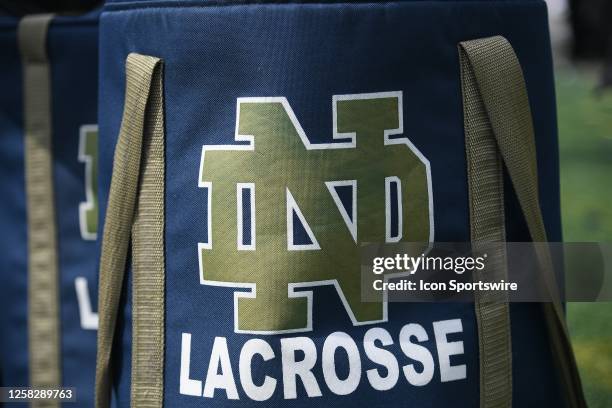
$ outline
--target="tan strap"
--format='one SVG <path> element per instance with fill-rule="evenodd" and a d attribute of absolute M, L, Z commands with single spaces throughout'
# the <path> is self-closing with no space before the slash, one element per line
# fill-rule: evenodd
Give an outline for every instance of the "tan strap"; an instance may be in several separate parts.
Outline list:
<path fill-rule="evenodd" d="M 516 193 L 532 239 L 536 242 L 545 242 L 547 238 L 539 202 L 537 164 L 533 123 L 525 82 L 520 64 L 511 46 L 505 38 L 498 36 L 459 43 L 459 47 L 463 68 L 472 72 L 478 94 L 482 102 L 481 106 L 473 109 L 484 109 L 488 117 L 497 146 L 507 170 Z M 553 303 L 544 303 L 543 305 L 551 348 L 566 397 L 567 404 L 572 407 L 586 407 L 580 379 L 565 322 L 565 318 L 549 251 L 537 250 L 541 274 Z"/>
<path fill-rule="evenodd" d="M 132 255 L 134 282 L 133 317 L 134 339 L 133 350 L 132 407 L 161 407 L 163 390 L 163 343 L 164 274 L 163 237 L 164 209 L 163 205 L 164 184 L 162 71 L 162 63 L 158 58 L 130 53 L 126 61 L 126 92 L 123 118 L 115 152 L 110 192 L 104 228 L 100 266 L 98 351 L 96 373 L 96 408 L 105 408 L 110 406 L 112 349 L 129 245 L 133 237 Z"/>
<path fill-rule="evenodd" d="M 132 311 L 132 352 L 131 403 L 133 407 L 154 408 L 161 408 L 163 401 L 164 329 L 165 270 L 164 245 L 164 127 L 162 81 L 162 65 L 159 64 L 153 75 L 145 123 L 143 157 L 135 223 L 132 232 L 133 236 L 132 247 L 133 286 Z"/>
<path fill-rule="evenodd" d="M 30 386 L 40 388 L 58 388 L 61 384 L 59 302 L 59 286 L 56 219 L 55 215 L 52 158 L 52 131 L 50 70 L 46 48 L 48 27 L 54 15 L 48 14 L 25 16 L 20 22 L 18 29 L 18 41 L 23 67 L 25 148 L 25 174 L 27 205 L 28 245 L 28 337 Z M 59 401 L 32 401 L 31 407 L 59 407 Z"/>
<path fill-rule="evenodd" d="M 480 243 L 505 241 L 504 198 L 502 164 L 491 125 L 478 90 L 476 79 L 464 52 L 460 52 L 461 78 L 464 106 L 464 118 L 471 232 L 471 240 L 476 251 Z M 475 291 L 475 311 L 478 333 L 480 376 L 480 406 L 484 408 L 493 407 L 512 407 L 512 362 L 510 317 L 508 299 L 506 293 L 490 291 Z M 474 272 L 474 280 L 478 281 L 493 282 L 507 279 L 506 252 L 497 246 L 487 248 L 488 258 L 487 269 Z"/>

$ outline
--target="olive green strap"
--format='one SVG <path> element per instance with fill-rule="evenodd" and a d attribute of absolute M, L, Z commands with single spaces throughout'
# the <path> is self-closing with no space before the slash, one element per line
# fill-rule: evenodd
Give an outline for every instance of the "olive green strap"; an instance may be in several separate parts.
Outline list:
<path fill-rule="evenodd" d="M 461 80 L 464 104 L 464 120 L 469 197 L 471 240 L 476 250 L 479 243 L 505 241 L 504 201 L 502 164 L 491 125 L 480 94 L 474 73 L 464 52 L 460 50 Z M 509 307 L 507 295 L 502 292 L 484 291 L 476 291 L 475 296 L 475 310 L 478 334 L 480 370 L 480 406 L 484 408 L 493 407 L 512 407 L 512 362 Z M 486 270 L 474 273 L 474 279 L 489 282 L 507 280 L 506 253 L 500 248 L 488 249 L 488 264 Z M 472 41 L 460 44 L 460 47 L 469 47 Z"/>
<path fill-rule="evenodd" d="M 52 134 L 50 69 L 46 49 L 48 27 L 53 17 L 50 13 L 23 17 L 18 26 L 18 40 L 23 66 L 25 149 L 25 174 L 27 205 L 28 245 L 28 338 L 30 377 L 30 386 L 40 388 L 58 388 L 61 384 L 59 317 L 59 284 L 54 199 L 52 157 Z M 31 407 L 59 407 L 58 401 L 33 401 Z"/>
<path fill-rule="evenodd" d="M 535 140 L 531 112 L 525 83 L 519 62 L 510 44 L 502 36 L 487 38 L 464 42 L 459 46 L 464 71 L 471 71 L 471 80 L 476 83 L 472 88 L 476 93 L 481 105 L 469 108 L 476 110 L 484 110 L 487 116 L 500 153 L 511 180 L 533 241 L 544 243 L 547 239 L 538 196 L 538 182 Z M 580 380 L 567 329 L 563 310 L 549 252 L 544 250 L 537 250 L 542 279 L 553 302 L 543 304 L 551 348 L 566 397 L 569 407 L 586 407 Z"/>
<path fill-rule="evenodd" d="M 143 159 L 139 192 L 139 203 L 136 211 L 132 242 L 133 291 L 132 308 L 132 352 L 131 403 L 133 407 L 154 408 L 161 408 L 163 401 L 164 329 L 164 292 L 165 286 L 164 267 L 165 263 L 164 254 L 164 131 L 162 81 L 162 65 L 158 64 L 154 69 L 145 123 L 144 134 Z M 144 64 L 151 63 L 154 58 L 139 56 Z"/>
<path fill-rule="evenodd" d="M 163 339 L 164 275 L 163 242 L 164 205 L 163 200 L 164 176 L 162 94 L 161 84 L 162 64 L 158 58 L 130 53 L 126 61 L 126 87 L 124 112 L 114 158 L 113 171 L 104 228 L 100 266 L 98 351 L 96 373 L 96 408 L 107 408 L 110 404 L 112 349 L 129 247 L 132 238 L 132 260 L 134 285 L 133 316 L 134 343 L 133 348 L 132 407 L 161 407 L 163 384 Z"/>

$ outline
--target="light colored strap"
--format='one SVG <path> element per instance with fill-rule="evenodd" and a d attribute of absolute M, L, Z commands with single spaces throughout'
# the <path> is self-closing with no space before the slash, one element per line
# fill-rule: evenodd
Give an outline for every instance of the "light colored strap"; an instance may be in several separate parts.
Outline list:
<path fill-rule="evenodd" d="M 484 108 L 490 122 L 497 146 L 507 170 L 518 199 L 532 239 L 536 242 L 545 242 L 547 238 L 538 197 L 538 185 L 537 164 L 534 133 L 531 112 L 526 88 L 520 64 L 511 46 L 505 38 L 497 36 L 461 43 L 459 48 L 464 69 L 472 72 L 476 90 L 482 102 L 480 109 Z M 573 407 L 586 407 L 580 380 L 567 329 L 563 310 L 549 252 L 545 250 L 536 250 L 540 266 L 541 276 L 553 302 L 543 304 L 545 318 L 551 347 L 568 406 Z"/>
<path fill-rule="evenodd" d="M 28 244 L 28 338 L 30 377 L 30 386 L 40 388 L 58 388 L 61 383 L 59 316 L 59 284 L 54 199 L 52 157 L 52 131 L 50 70 L 46 48 L 48 28 L 53 16 L 49 14 L 25 16 L 20 22 L 18 29 L 18 40 L 23 66 L 25 149 L 25 173 L 27 204 Z M 31 407 L 59 408 L 59 401 L 32 401 Z"/>
<path fill-rule="evenodd" d="M 132 253 L 133 278 L 132 319 L 132 350 L 131 403 L 132 407 L 161 408 L 163 401 L 164 331 L 164 290 L 165 286 L 164 229 L 164 128 L 162 78 L 162 65 L 158 64 L 153 75 L 145 122 L 142 172 L 139 189 L 139 198 L 133 230 Z M 150 64 L 153 58 L 140 56 L 143 65 Z"/>
<path fill-rule="evenodd" d="M 480 243 L 505 241 L 504 199 L 502 165 L 492 128 L 480 95 L 474 73 L 464 52 L 460 52 L 461 78 L 464 103 L 464 120 L 471 228 L 471 240 L 476 251 Z M 475 308 L 479 345 L 480 379 L 480 404 L 482 408 L 512 406 L 512 361 L 509 306 L 507 296 L 504 292 L 484 291 L 476 291 L 475 296 Z M 487 247 L 488 259 L 487 269 L 474 273 L 474 280 L 478 281 L 493 282 L 507 279 L 506 255 L 504 250 L 494 245 L 493 249 Z"/>
<path fill-rule="evenodd" d="M 96 373 L 96 408 L 110 407 L 112 349 L 130 241 L 132 236 L 132 261 L 134 286 L 133 311 L 133 348 L 132 407 L 161 407 L 163 391 L 164 307 L 164 260 L 163 256 L 164 186 L 162 63 L 158 58 L 130 53 L 126 61 L 126 92 L 123 118 L 115 152 L 110 192 L 104 228 L 100 266 L 98 351 Z"/>

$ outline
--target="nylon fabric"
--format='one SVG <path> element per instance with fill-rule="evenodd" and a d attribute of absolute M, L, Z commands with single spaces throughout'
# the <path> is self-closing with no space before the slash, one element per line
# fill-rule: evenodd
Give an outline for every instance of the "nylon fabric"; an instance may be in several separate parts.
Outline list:
<path fill-rule="evenodd" d="M 130 53 L 126 61 L 126 86 L 124 114 L 115 152 L 111 185 L 104 229 L 100 267 L 99 296 L 99 314 L 98 349 L 96 369 L 96 407 L 101 408 L 110 406 L 111 362 L 112 348 L 123 281 L 131 234 L 140 232 L 144 228 L 141 223 L 147 221 L 147 209 L 136 210 L 144 134 L 145 129 L 153 129 L 156 135 L 163 128 L 163 124 L 146 122 L 147 108 L 157 93 L 151 91 L 151 83 L 160 63 L 160 59 Z M 143 180 L 148 187 L 149 182 L 159 182 L 159 162 L 149 166 L 145 165 L 151 172 Z M 161 109 L 160 100 L 152 105 L 155 112 Z M 158 294 L 160 284 L 154 284 L 152 289 Z M 140 221 L 133 230 L 133 225 L 136 218 Z M 138 254 L 133 253 L 135 260 L 140 260 Z M 137 269 L 141 264 L 135 261 L 134 265 Z M 144 194 L 149 190 L 140 187 Z M 145 157 L 154 158 L 145 152 Z M 139 249 L 141 243 L 135 239 Z M 159 206 L 153 214 L 158 214 Z M 156 198 L 159 192 L 152 193 Z M 156 150 L 149 152 L 154 155 Z M 163 180 L 163 170 L 161 176 Z M 163 271 L 163 261 L 161 267 Z"/>
<path fill-rule="evenodd" d="M 472 71 L 483 103 L 477 109 L 485 109 L 499 149 L 516 193 L 532 239 L 536 242 L 546 242 L 547 238 L 538 196 L 538 177 L 534 130 L 528 96 L 519 61 L 507 40 L 500 36 L 460 43 L 462 55 L 466 59 L 465 66 Z M 549 253 L 545 251 L 538 251 L 541 274 L 553 299 L 553 303 L 544 303 L 543 307 L 551 345 L 566 394 L 566 400 L 571 407 L 586 407 L 579 375 L 572 349 Z"/>
<path fill-rule="evenodd" d="M 47 172 L 52 181 L 56 250 L 59 347 L 58 346 L 61 385 L 78 389 L 78 401 L 69 405 L 77 407 L 93 407 L 96 347 L 98 250 L 95 234 L 86 238 L 82 233 L 81 209 L 91 202 L 89 193 L 97 187 L 86 182 L 96 165 L 88 166 L 88 160 L 97 150 L 97 143 L 92 143 L 88 151 L 81 155 L 81 137 L 97 128 L 98 10 L 83 15 L 55 15 L 48 27 L 45 42 L 36 46 L 36 66 L 48 65 L 48 101 L 37 98 L 35 104 L 49 104 L 51 141 L 50 150 L 51 168 Z M 26 194 L 25 114 L 24 59 L 20 52 L 21 45 L 18 36 L 20 18 L 0 13 L 0 138 L 0 183 L 3 199 L 0 205 L 0 229 L 4 232 L 0 238 L 0 334 L 0 375 L 3 385 L 10 387 L 30 386 L 29 318 L 28 229 L 39 228 L 28 223 L 28 202 Z M 6 408 L 25 404 L 6 402 Z M 95 218 L 97 211 L 90 211 Z"/>
<path fill-rule="evenodd" d="M 61 386 L 59 318 L 59 283 L 56 222 L 52 173 L 51 130 L 51 105 L 50 72 L 46 49 L 48 27 L 53 17 L 52 13 L 24 17 L 19 24 L 18 33 L 18 41 L 23 63 L 25 156 L 28 236 L 28 344 L 30 363 L 30 386 L 40 388 L 51 388 Z M 59 401 L 43 400 L 31 402 L 31 407 L 59 407 Z"/>
<path fill-rule="evenodd" d="M 163 401 L 164 325 L 164 263 L 165 265 L 163 240 L 164 234 L 164 132 L 162 82 L 162 63 L 155 61 L 150 93 L 145 120 L 141 177 L 138 194 L 138 202 L 132 234 L 133 297 L 131 402 L 133 407 L 154 408 L 161 408 Z M 140 64 L 150 64 L 151 57 L 138 56 Z"/>
<path fill-rule="evenodd" d="M 105 11 L 101 20 L 100 127 L 100 204 L 103 215 L 110 182 L 112 158 L 122 116 L 125 60 L 130 52 L 157 56 L 164 61 L 166 192 L 165 230 L 166 268 L 164 387 L 164 406 L 198 407 L 205 405 L 221 407 L 280 406 L 306 408 L 312 405 L 380 407 L 405 404 L 407 394 L 414 406 L 460 405 L 470 407 L 479 406 L 478 340 L 473 304 L 446 305 L 389 303 L 387 321 L 355 326 L 346 304 L 333 285 L 312 286 L 312 331 L 270 335 L 243 333 L 234 325 L 243 321 L 235 299 L 246 289 L 212 285 L 201 280 L 217 270 L 226 281 L 237 265 L 229 261 L 214 270 L 198 261 L 199 249 L 212 232 L 215 252 L 222 237 L 231 241 L 233 252 L 237 244 L 237 187 L 228 188 L 229 196 L 212 200 L 200 181 L 212 181 L 217 194 L 229 181 L 221 176 L 211 179 L 209 165 L 238 179 L 255 185 L 255 212 L 285 204 L 284 196 L 263 203 L 265 188 L 285 189 L 281 180 L 291 168 L 293 158 L 303 160 L 312 152 L 303 145 L 291 155 L 275 145 L 273 166 L 247 166 L 243 151 L 225 152 L 229 169 L 218 162 L 220 146 L 244 144 L 236 135 L 236 126 L 248 124 L 244 102 L 238 118 L 238 98 L 285 98 L 311 145 L 335 143 L 334 106 L 334 97 L 384 92 L 402 94 L 403 133 L 396 138 L 407 138 L 431 163 L 435 241 L 469 241 L 470 232 L 463 115 L 457 43 L 470 39 L 502 34 L 511 41 L 524 65 L 538 138 L 539 174 L 552 182 L 541 185 L 542 203 L 547 230 L 553 240 L 559 240 L 554 89 L 552 81 L 545 4 L 539 1 L 409 1 L 365 3 L 304 3 L 243 4 L 224 7 L 201 1 L 193 8 L 182 2 L 118 3 Z M 564 406 L 559 380 L 550 374 L 553 364 L 540 305 L 512 304 L 513 398 L 514 406 Z M 117 406 L 130 405 L 133 302 L 129 287 L 124 290 L 116 336 L 114 394 Z M 401 369 L 414 361 L 402 351 L 401 330 L 408 324 L 420 324 L 428 335 L 417 343 L 433 360 L 432 376 L 418 386 Z M 364 338 L 371 329 L 382 329 L 391 335 L 392 343 L 385 347 L 390 364 L 396 361 L 400 369 L 397 380 L 388 377 L 386 391 L 376 390 L 367 372 L 385 375 L 385 368 L 370 358 Z M 312 372 L 322 396 L 318 396 L 298 378 L 295 393 L 290 375 L 293 364 L 283 359 L 286 344 L 297 340 L 313 346 L 310 356 L 316 360 Z M 339 396 L 330 386 L 331 359 L 321 353 L 336 332 L 346 333 L 359 352 L 334 357 L 336 374 L 344 379 L 351 370 L 358 388 Z M 247 385 L 241 350 L 258 338 L 269 345 L 275 357 L 264 362 L 257 356 L 247 371 L 258 386 L 267 376 L 277 382 L 272 392 L 256 400 Z M 504 184 L 508 240 L 530 239 L 509 182 Z M 448 360 L 438 353 L 433 323 L 450 320 L 461 324 L 462 330 L 445 337 L 459 352 Z M 306 207 L 310 195 L 305 184 L 289 188 L 318 240 L 325 231 L 313 227 L 319 214 Z M 256 231 L 250 241 L 266 256 L 261 218 L 244 216 L 243 238 Z M 214 383 L 216 356 L 223 343 L 230 361 L 222 370 L 231 380 Z M 255 316 L 272 316 L 281 306 L 268 302 L 265 308 L 253 308 Z M 310 243 L 304 226 L 294 223 L 295 243 Z M 285 127 L 284 137 L 293 142 L 292 126 L 261 120 L 256 125 Z M 373 220 L 380 213 L 358 206 L 358 216 Z M 337 151 L 321 165 L 336 164 L 344 149 Z M 312 179 L 310 163 L 303 161 L 304 181 Z M 254 147 L 258 152 L 267 147 L 258 133 Z M 227 221 L 230 231 L 222 234 L 218 223 Z M 424 220 L 406 218 L 406 228 Z M 135 277 L 131 268 L 126 268 L 126 283 Z M 448 382 L 449 364 L 458 375 Z M 409 202 L 424 201 L 426 197 L 411 195 Z M 358 148 L 365 147 L 363 137 L 356 135 Z M 274 291 L 285 300 L 288 289 Z M 272 187 L 263 181 L 276 174 Z M 413 366 L 420 374 L 422 367 L 417 361 Z M 215 218 L 215 210 L 229 219 Z M 359 182 L 358 190 L 372 187 Z M 243 203 L 254 195 L 242 194 Z M 201 171 L 204 148 L 207 160 Z M 347 230 L 341 218 L 338 229 Z M 254 229 L 247 220 L 258 220 Z M 278 217 L 287 215 L 284 205 Z M 341 260 L 340 250 L 332 258 Z"/>
<path fill-rule="evenodd" d="M 476 250 L 481 242 L 505 242 L 504 198 L 502 166 L 491 125 L 477 87 L 476 79 L 464 53 L 460 51 L 461 78 L 464 103 L 464 119 L 471 227 L 471 239 Z M 475 293 L 475 308 L 478 332 L 480 376 L 480 407 L 512 407 L 512 358 L 510 328 L 510 317 L 507 295 L 495 292 L 476 292 Z M 487 268 L 474 274 L 474 280 L 493 282 L 507 279 L 506 253 L 502 250 L 489 253 Z"/>

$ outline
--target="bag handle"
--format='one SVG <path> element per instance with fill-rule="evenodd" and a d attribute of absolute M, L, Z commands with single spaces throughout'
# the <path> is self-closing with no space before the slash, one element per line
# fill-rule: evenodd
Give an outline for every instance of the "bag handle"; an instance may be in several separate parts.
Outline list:
<path fill-rule="evenodd" d="M 58 388 L 61 384 L 59 297 L 59 282 L 56 217 L 54 201 L 52 133 L 50 66 L 47 54 L 47 37 L 49 26 L 53 18 L 53 14 L 35 14 L 26 16 L 20 20 L 18 28 L 18 41 L 23 67 L 25 184 L 27 200 L 28 250 L 28 345 L 30 386 L 42 388 Z M 34 401 L 31 406 L 59 407 L 59 401 Z"/>
<path fill-rule="evenodd" d="M 472 42 L 460 43 L 459 48 L 463 102 L 469 201 L 471 240 L 475 250 L 481 243 L 494 242 L 504 242 L 506 238 L 502 163 L 491 124 L 479 92 L 474 72 L 471 68 L 465 53 L 461 47 L 469 47 Z M 480 374 L 480 405 L 482 407 L 512 407 L 512 366 L 511 329 L 508 296 L 505 292 L 477 291 L 473 294 L 478 335 Z M 487 268 L 482 271 L 474 271 L 474 281 L 494 282 L 507 279 L 506 251 L 500 244 L 486 249 L 489 253 Z"/>
<path fill-rule="evenodd" d="M 163 402 L 164 329 L 164 290 L 165 280 L 164 237 L 164 132 L 162 78 L 162 61 L 158 58 L 131 53 L 126 59 L 126 91 L 124 112 L 115 152 L 112 177 L 103 235 L 99 282 L 99 313 L 98 348 L 96 370 L 96 408 L 108 408 L 110 404 L 113 345 L 128 253 L 131 244 L 133 282 L 132 323 L 133 336 L 132 357 L 131 406 L 161 407 Z"/>
<path fill-rule="evenodd" d="M 485 132 L 494 139 L 500 156 L 507 170 L 516 193 L 533 242 L 546 242 L 547 238 L 539 202 L 537 164 L 534 131 L 527 91 L 520 64 L 517 57 L 508 41 L 500 36 L 463 42 L 459 44 L 464 100 L 464 111 L 476 117 L 486 117 L 490 126 L 489 130 L 466 127 L 466 132 Z M 553 303 L 542 303 L 552 350 L 569 406 L 574 407 L 586 407 L 576 363 L 568 333 L 563 309 L 549 251 L 536 249 L 541 274 Z M 495 387 L 489 387 L 486 378 L 481 384 L 481 396 L 486 397 L 495 391 Z M 488 356 L 485 350 L 485 356 L 481 355 L 481 366 L 486 365 Z M 472 146 L 474 153 L 480 146 Z M 484 333 L 479 333 L 480 342 Z"/>

